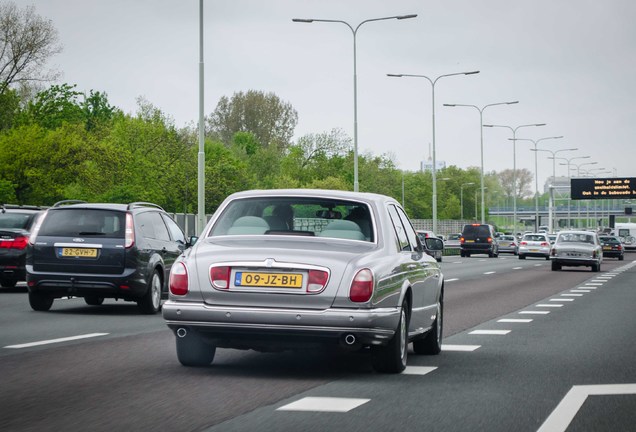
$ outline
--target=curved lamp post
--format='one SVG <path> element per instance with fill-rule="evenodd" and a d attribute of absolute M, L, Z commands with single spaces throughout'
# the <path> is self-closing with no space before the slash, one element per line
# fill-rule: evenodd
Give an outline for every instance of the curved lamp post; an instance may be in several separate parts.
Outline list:
<path fill-rule="evenodd" d="M 485 224 L 485 217 L 484 180 L 484 171 L 483 148 L 483 111 L 487 108 L 492 106 L 501 105 L 506 105 L 517 104 L 519 101 L 512 101 L 510 102 L 504 102 L 488 104 L 482 107 L 481 108 L 475 105 L 463 104 L 444 104 L 444 106 L 451 107 L 471 107 L 477 109 L 479 113 L 480 117 L 480 138 L 481 160 L 480 183 L 481 181 L 481 224 Z"/>
<path fill-rule="evenodd" d="M 386 74 L 390 77 L 406 77 L 423 78 L 429 81 L 431 85 L 432 95 L 432 204 L 433 232 L 437 233 L 437 194 L 436 171 L 436 145 L 435 122 L 435 85 L 439 79 L 453 76 L 479 74 L 479 71 L 473 71 L 469 72 L 460 72 L 441 75 L 433 79 L 429 78 L 428 76 L 411 74 Z"/>
<path fill-rule="evenodd" d="M 292 22 L 305 23 L 321 22 L 330 23 L 340 23 L 345 25 L 351 30 L 353 37 L 353 79 L 354 101 L 354 190 L 356 193 L 359 189 L 358 174 L 358 136 L 357 113 L 357 62 L 356 39 L 358 29 L 364 24 L 370 22 L 394 19 L 400 20 L 418 17 L 417 14 L 410 14 L 406 15 L 392 16 L 369 19 L 360 22 L 355 28 L 346 21 L 325 19 L 309 19 L 293 18 Z"/>
<path fill-rule="evenodd" d="M 539 224 L 538 205 L 538 169 L 537 154 L 535 151 L 535 231 L 538 231 Z M 535 140 L 524 138 L 515 138 L 509 140 L 514 140 L 527 141 L 532 142 L 536 150 L 539 142 L 550 139 L 559 139 L 564 137 L 562 136 L 553 136 L 551 137 L 546 137 Z"/>
<path fill-rule="evenodd" d="M 538 124 L 530 124 L 522 125 L 514 127 L 503 125 L 482 125 L 485 127 L 494 127 L 507 128 L 512 131 L 513 141 L 513 235 L 517 236 L 516 235 L 517 213 L 517 190 L 516 167 L 516 131 L 521 128 L 528 127 L 534 127 L 545 126 L 545 123 Z"/>

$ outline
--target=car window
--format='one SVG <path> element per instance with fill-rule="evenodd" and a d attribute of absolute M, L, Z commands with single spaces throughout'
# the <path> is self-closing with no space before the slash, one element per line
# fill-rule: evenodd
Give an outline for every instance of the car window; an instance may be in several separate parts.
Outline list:
<path fill-rule="evenodd" d="M 418 245 L 417 235 L 410 221 L 402 208 L 396 207 L 398 214 L 403 225 L 412 250 L 416 250 Z"/>
<path fill-rule="evenodd" d="M 594 238 L 592 235 L 581 233 L 564 233 L 559 236 L 557 241 L 560 243 L 562 242 L 581 243 L 588 243 L 593 244 L 595 243 Z"/>
<path fill-rule="evenodd" d="M 168 216 L 164 214 L 162 216 L 169 230 L 171 236 L 173 240 L 180 243 L 185 244 L 185 237 L 183 232 L 179 226 Z"/>
<path fill-rule="evenodd" d="M 138 215 L 137 218 L 143 238 L 154 239 L 165 241 L 169 241 L 170 237 L 166 226 L 159 212 L 145 212 Z"/>
<path fill-rule="evenodd" d="M 11 212 L 1 213 L 0 211 L 0 229 L 4 228 L 7 229 L 27 229 L 32 219 L 33 219 L 34 213 L 25 213 Z"/>
<path fill-rule="evenodd" d="M 388 212 L 392 221 L 397 238 L 399 247 L 403 251 L 407 251 L 411 250 L 410 244 L 405 229 L 400 220 L 400 218 L 394 205 L 388 205 Z"/>
<path fill-rule="evenodd" d="M 223 208 L 207 236 L 234 235 L 287 235 L 327 237 L 374 242 L 374 230 L 372 214 L 368 205 L 360 202 L 328 198 L 286 197 L 269 197 L 236 199 Z"/>
<path fill-rule="evenodd" d="M 71 237 L 75 236 L 88 237 L 111 238 L 124 238 L 125 234 L 125 213 L 117 211 L 98 209 L 60 209 L 58 210 L 49 210 L 43 221 L 39 231 L 39 236 L 48 236 Z"/>

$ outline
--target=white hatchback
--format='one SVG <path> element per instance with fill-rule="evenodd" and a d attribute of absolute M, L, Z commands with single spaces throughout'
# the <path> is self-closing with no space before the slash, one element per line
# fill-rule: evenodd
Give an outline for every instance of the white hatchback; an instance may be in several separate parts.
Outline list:
<path fill-rule="evenodd" d="M 550 258 L 551 244 L 547 233 L 529 233 L 524 235 L 519 244 L 518 251 L 518 255 L 519 259 L 524 259 L 529 256 L 532 257 L 542 257 L 549 261 Z"/>

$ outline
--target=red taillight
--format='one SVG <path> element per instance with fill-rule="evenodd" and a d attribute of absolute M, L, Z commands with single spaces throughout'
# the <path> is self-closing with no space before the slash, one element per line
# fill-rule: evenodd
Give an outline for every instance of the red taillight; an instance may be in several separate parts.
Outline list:
<path fill-rule="evenodd" d="M 520 243 L 521 246 L 526 246 L 527 244 L 527 242 L 523 241 L 521 242 Z"/>
<path fill-rule="evenodd" d="M 306 290 L 311 293 L 316 293 L 322 291 L 325 287 L 328 280 L 329 275 L 327 272 L 319 270 L 309 270 L 308 275 L 308 282 Z"/>
<path fill-rule="evenodd" d="M 622 245 L 618 245 L 616 246 L 617 250 L 620 250 L 618 251 L 622 250 Z"/>
<path fill-rule="evenodd" d="M 543 242 L 542 241 L 541 246 L 549 246 L 549 243 L 545 242 Z"/>
<path fill-rule="evenodd" d="M 512 243 L 511 241 L 510 246 L 516 246 L 516 245 L 513 241 Z"/>
<path fill-rule="evenodd" d="M 352 282 L 350 289 L 350 300 L 354 302 L 367 302 L 371 297 L 373 293 L 373 284 L 374 286 L 373 276 L 372 272 L 368 269 L 362 269 L 357 273 Z"/>
<path fill-rule="evenodd" d="M 460 237 L 459 242 L 460 240 L 460 244 L 463 244 L 465 242 L 465 238 L 464 237 Z"/>
<path fill-rule="evenodd" d="M 231 267 L 227 266 L 218 266 L 210 268 L 210 276 L 212 284 L 215 288 L 220 289 L 228 289 L 230 285 Z"/>
<path fill-rule="evenodd" d="M 21 236 L 14 239 L 0 240 L 0 249 L 15 249 L 20 250 L 25 249 L 28 243 L 28 236 Z"/>
<path fill-rule="evenodd" d="M 169 289 L 171 294 L 176 295 L 182 296 L 188 293 L 188 275 L 186 267 L 183 263 L 180 262 L 173 265 L 171 269 L 169 280 Z"/>
<path fill-rule="evenodd" d="M 488 237 L 487 240 L 488 243 L 492 243 L 493 241 L 494 240 L 490 237 Z"/>
<path fill-rule="evenodd" d="M 125 248 L 130 248 L 134 245 L 135 241 L 133 218 L 131 213 L 126 213 L 126 217 L 125 238 Z"/>

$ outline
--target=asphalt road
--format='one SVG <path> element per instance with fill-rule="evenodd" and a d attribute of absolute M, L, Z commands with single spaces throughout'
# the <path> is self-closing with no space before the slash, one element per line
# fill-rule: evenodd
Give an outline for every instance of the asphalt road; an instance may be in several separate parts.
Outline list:
<path fill-rule="evenodd" d="M 545 430 L 592 431 L 634 430 L 636 411 L 636 348 L 633 343 L 636 327 L 632 312 L 636 301 L 636 267 L 630 265 L 636 254 L 629 254 L 625 261 L 605 260 L 601 274 L 574 268 L 551 273 L 548 261 L 537 259 L 518 260 L 514 256 L 457 258 L 444 257 L 443 267 L 446 283 L 445 351 L 439 356 L 410 356 L 407 372 L 400 375 L 374 374 L 367 353 L 352 354 L 304 352 L 265 354 L 248 351 L 218 350 L 213 366 L 196 370 L 179 366 L 174 350 L 174 338 L 159 316 L 139 316 L 135 304 L 107 301 L 103 307 L 87 307 L 81 299 L 58 300 L 49 313 L 32 312 L 22 290 L 0 291 L 0 431 L 108 431 L 117 430 L 224 431 L 429 430 L 452 431 L 535 431 L 545 424 Z M 23 344 L 88 334 L 88 338 L 29 346 Z M 470 334 L 495 330 L 503 334 Z"/>

